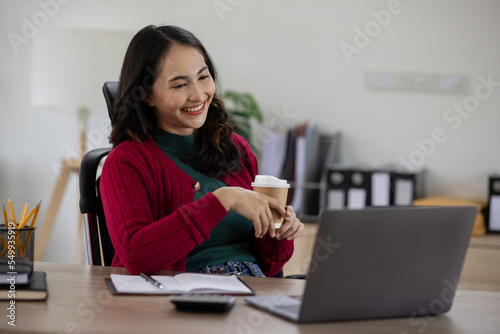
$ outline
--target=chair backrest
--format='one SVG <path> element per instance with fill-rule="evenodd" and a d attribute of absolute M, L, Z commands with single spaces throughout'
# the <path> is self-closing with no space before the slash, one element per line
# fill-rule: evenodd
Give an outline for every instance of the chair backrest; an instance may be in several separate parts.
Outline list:
<path fill-rule="evenodd" d="M 101 198 L 99 190 L 99 179 L 97 172 L 100 162 L 111 150 L 111 148 L 100 148 L 89 151 L 85 154 L 81 163 L 79 176 L 80 190 L 80 210 L 84 218 L 84 226 L 85 238 L 87 249 L 87 259 L 89 264 L 93 265 L 110 266 L 114 255 L 114 249 L 110 239 L 103 210 Z"/>
<path fill-rule="evenodd" d="M 118 86 L 118 82 L 114 82 L 108 81 L 110 82 L 105 82 L 103 86 L 103 92 L 106 102 L 108 110 L 108 114 L 110 118 L 111 120 L 114 107 L 115 102 L 115 98 L 117 93 Z"/>
<path fill-rule="evenodd" d="M 85 238 L 87 249 L 87 259 L 89 264 L 96 265 L 107 266 L 111 265 L 114 254 L 114 248 L 111 242 L 109 235 L 103 210 L 101 198 L 99 190 L 99 183 L 98 168 L 102 159 L 109 154 L 112 148 L 100 148 L 89 151 L 85 154 L 81 162 L 79 183 L 80 189 L 80 210 L 84 218 L 84 226 Z M 108 113 L 111 118 L 114 106 L 116 93 L 118 86 L 118 82 L 105 82 L 103 86 L 103 92 L 108 109 Z"/>

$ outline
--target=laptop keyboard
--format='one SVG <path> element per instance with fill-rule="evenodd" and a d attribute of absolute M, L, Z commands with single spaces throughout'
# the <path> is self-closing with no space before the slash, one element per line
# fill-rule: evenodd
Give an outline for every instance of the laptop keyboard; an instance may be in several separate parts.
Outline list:
<path fill-rule="evenodd" d="M 300 310 L 300 304 L 296 305 L 276 305 L 276 308 L 284 311 L 289 313 L 298 314 Z"/>
<path fill-rule="evenodd" d="M 284 311 L 298 314 L 301 305 L 301 301 L 291 296 L 287 296 L 281 295 L 283 296 L 268 296 L 248 297 L 244 299 L 254 305 L 260 308 L 270 310 L 275 309 L 279 309 Z"/>

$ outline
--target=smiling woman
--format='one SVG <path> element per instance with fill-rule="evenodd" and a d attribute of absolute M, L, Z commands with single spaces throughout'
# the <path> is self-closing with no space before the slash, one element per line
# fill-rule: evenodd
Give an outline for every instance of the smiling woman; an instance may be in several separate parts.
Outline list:
<path fill-rule="evenodd" d="M 100 186 L 106 220 L 115 251 L 113 266 L 124 266 L 132 273 L 152 273 L 162 270 L 180 270 L 184 271 L 261 276 L 275 276 L 293 254 L 293 240 L 302 234 L 304 226 L 296 216 L 291 206 L 283 207 L 277 200 L 251 190 L 251 184 L 257 173 L 257 160 L 246 140 L 235 133 L 224 104 L 216 92 L 216 75 L 213 63 L 208 53 L 196 37 L 182 28 L 170 26 L 157 27 L 148 26 L 137 33 L 132 40 L 126 54 L 121 72 L 116 104 L 113 114 L 110 141 L 114 146 L 103 167 Z M 279 229 L 275 231 L 271 209 L 275 209 L 286 219 Z"/>
<path fill-rule="evenodd" d="M 158 123 L 158 127 L 168 132 L 180 135 L 191 135 L 205 123 L 209 106 L 215 93 L 215 84 L 200 52 L 193 47 L 174 44 L 163 62 L 161 71 L 153 86 L 153 92 L 146 97 L 147 104 L 154 109 Z"/>
<path fill-rule="evenodd" d="M 223 102 L 215 93 L 216 72 L 212 59 L 199 40 L 189 32 L 181 28 L 172 26 L 147 26 L 137 33 L 132 40 L 126 53 L 121 73 L 117 96 L 117 102 L 112 118 L 112 130 L 109 141 L 115 146 L 126 140 L 143 141 L 151 134 L 161 120 L 161 128 L 168 124 L 170 131 L 180 123 L 169 124 L 164 117 L 173 105 L 179 103 L 175 108 L 197 106 L 187 99 L 195 100 L 201 97 L 188 96 L 198 84 L 193 85 L 193 79 L 200 79 L 201 83 L 212 83 L 212 96 L 207 106 L 204 121 L 198 127 L 203 138 L 198 161 L 204 161 L 203 165 L 197 166 L 205 171 L 213 173 L 218 176 L 234 171 L 238 168 L 240 155 L 230 136 L 233 130 Z M 193 78 L 194 71 L 198 71 L 207 68 Z M 189 56 L 189 61 L 184 62 L 182 56 Z M 160 104 L 159 108 L 154 105 L 155 101 Z M 172 94 L 177 90 L 180 94 Z M 158 118 L 161 111 L 162 117 Z"/>

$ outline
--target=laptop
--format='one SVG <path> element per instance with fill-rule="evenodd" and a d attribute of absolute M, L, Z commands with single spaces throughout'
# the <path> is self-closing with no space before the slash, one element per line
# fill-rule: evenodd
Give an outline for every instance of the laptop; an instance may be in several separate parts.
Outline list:
<path fill-rule="evenodd" d="M 246 297 L 245 301 L 251 305 L 296 322 L 311 322 L 436 315 L 450 311 L 477 213 L 477 207 L 427 207 L 414 206 L 410 207 L 376 207 L 357 210 L 333 210 L 324 212 L 321 216 L 303 296 L 262 296 Z"/>

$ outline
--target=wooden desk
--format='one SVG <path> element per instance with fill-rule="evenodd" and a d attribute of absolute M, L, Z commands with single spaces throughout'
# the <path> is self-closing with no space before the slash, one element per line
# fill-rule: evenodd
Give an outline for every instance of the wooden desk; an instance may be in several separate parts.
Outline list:
<path fill-rule="evenodd" d="M 36 262 L 35 269 L 47 272 L 49 291 L 49 299 L 45 302 L 16 301 L 16 328 L 9 326 L 5 315 L 8 302 L 1 302 L 0 333 L 141 333 L 312 333 L 423 333 L 427 334 L 440 333 L 498 333 L 500 328 L 500 292 L 459 291 L 451 311 L 447 314 L 436 317 L 410 319 L 406 318 L 308 324 L 296 324 L 268 314 L 246 305 L 242 297 L 237 297 L 237 305 L 227 314 L 198 314 L 177 312 L 166 296 L 112 296 L 106 287 L 104 279 L 112 273 L 127 274 L 126 270 L 118 268 Z M 243 277 L 244 281 L 255 290 L 258 295 L 285 294 L 301 294 L 305 281 L 290 279 Z"/>

